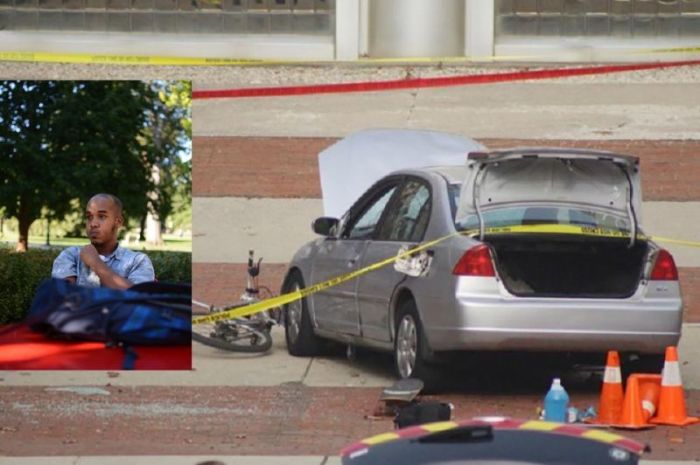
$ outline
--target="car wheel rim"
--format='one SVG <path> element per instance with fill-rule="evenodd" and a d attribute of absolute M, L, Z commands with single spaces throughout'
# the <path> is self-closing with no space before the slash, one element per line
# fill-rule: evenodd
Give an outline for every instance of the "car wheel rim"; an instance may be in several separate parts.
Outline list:
<path fill-rule="evenodd" d="M 301 326 L 302 312 L 302 301 L 300 299 L 287 304 L 287 332 L 290 342 L 295 342 L 298 338 Z M 295 284 L 292 291 L 298 291 L 300 288 L 298 284 Z"/>
<path fill-rule="evenodd" d="M 414 319 L 409 315 L 407 315 L 401 320 L 397 336 L 396 349 L 396 355 L 398 370 L 401 377 L 406 378 L 410 377 L 415 367 L 417 351 L 417 329 Z"/>

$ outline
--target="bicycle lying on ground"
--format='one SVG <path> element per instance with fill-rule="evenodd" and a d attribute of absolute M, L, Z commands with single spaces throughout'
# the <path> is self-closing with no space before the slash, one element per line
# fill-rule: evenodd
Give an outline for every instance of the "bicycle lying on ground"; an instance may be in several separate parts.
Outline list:
<path fill-rule="evenodd" d="M 259 353 L 268 351 L 272 345 L 271 328 L 276 324 L 281 324 L 281 309 L 273 309 L 258 313 L 249 317 L 237 318 L 209 323 L 192 324 L 192 339 L 205 345 L 228 351 L 251 353 Z M 194 306 L 207 310 L 197 312 L 193 311 L 193 318 L 213 313 L 226 311 L 245 306 L 273 296 L 272 290 L 264 286 L 259 286 L 258 281 L 261 267 L 262 257 L 255 263 L 254 251 L 250 249 L 248 259 L 246 287 L 238 303 L 222 307 L 218 307 L 194 300 L 191 301 Z"/>

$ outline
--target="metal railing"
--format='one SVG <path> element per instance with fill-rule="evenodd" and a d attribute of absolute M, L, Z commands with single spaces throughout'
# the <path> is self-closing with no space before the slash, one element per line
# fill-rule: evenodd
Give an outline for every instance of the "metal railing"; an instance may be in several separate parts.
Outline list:
<path fill-rule="evenodd" d="M 496 0 L 496 37 L 511 36 L 584 36 L 617 38 L 700 37 L 700 0 Z"/>

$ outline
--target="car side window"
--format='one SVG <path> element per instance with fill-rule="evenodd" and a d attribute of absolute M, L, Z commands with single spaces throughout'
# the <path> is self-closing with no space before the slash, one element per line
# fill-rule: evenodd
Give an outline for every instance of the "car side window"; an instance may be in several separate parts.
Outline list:
<path fill-rule="evenodd" d="M 378 239 L 383 240 L 409 242 L 417 242 L 421 241 L 425 233 L 430 215 L 431 197 L 429 188 L 422 182 L 415 180 L 409 180 L 402 188 L 381 226 Z"/>
<path fill-rule="evenodd" d="M 367 239 L 371 238 L 384 210 L 396 189 L 396 186 L 391 186 L 382 192 L 372 201 L 365 208 L 358 216 L 356 220 L 352 222 L 352 226 L 347 231 L 344 235 L 345 238 L 352 239 Z"/>

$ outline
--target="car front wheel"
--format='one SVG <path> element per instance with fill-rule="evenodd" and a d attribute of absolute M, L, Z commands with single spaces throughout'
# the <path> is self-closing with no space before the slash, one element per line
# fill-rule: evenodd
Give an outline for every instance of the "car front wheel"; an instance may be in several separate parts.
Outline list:
<path fill-rule="evenodd" d="M 314 356 L 319 353 L 320 341 L 313 331 L 313 327 L 309 313 L 306 298 L 301 298 L 284 306 L 285 337 L 289 354 L 296 356 Z M 293 292 L 304 288 L 304 282 L 302 276 L 298 271 L 294 271 L 289 277 L 285 286 L 285 292 Z"/>

